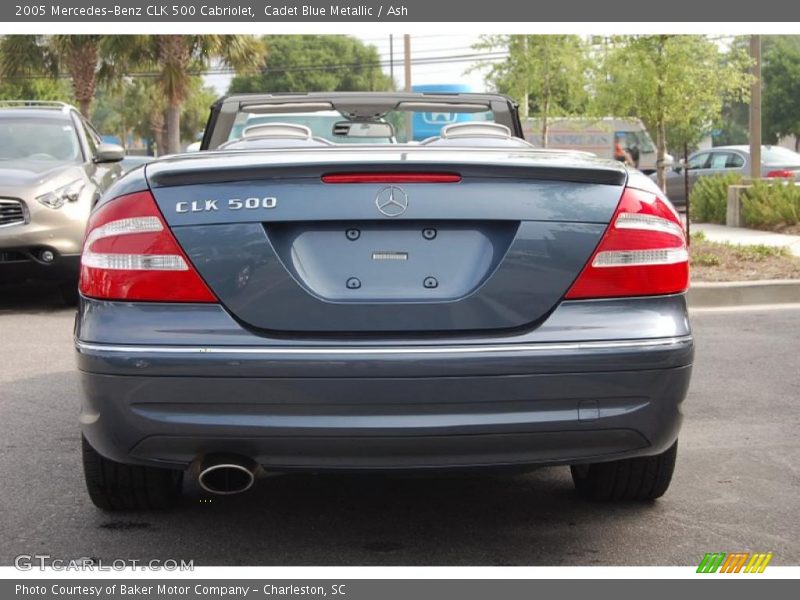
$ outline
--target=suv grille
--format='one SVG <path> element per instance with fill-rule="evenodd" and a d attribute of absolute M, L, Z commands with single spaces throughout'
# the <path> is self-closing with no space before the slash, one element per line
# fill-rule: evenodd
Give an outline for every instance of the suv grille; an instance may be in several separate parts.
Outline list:
<path fill-rule="evenodd" d="M 0 227 L 8 226 L 18 224 L 24 224 L 26 221 L 26 212 L 21 201 L 12 199 L 0 199 Z"/>

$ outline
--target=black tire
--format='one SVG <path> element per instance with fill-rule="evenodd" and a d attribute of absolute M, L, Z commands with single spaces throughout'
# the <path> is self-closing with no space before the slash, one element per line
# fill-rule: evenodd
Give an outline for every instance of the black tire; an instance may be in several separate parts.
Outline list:
<path fill-rule="evenodd" d="M 608 501 L 640 501 L 653 500 L 662 496 L 669 487 L 675 466 L 678 441 L 663 453 L 652 456 L 627 459 L 610 462 L 571 466 L 572 477 L 578 494 L 595 500 Z"/>
<path fill-rule="evenodd" d="M 95 506 L 107 510 L 136 510 L 163 509 L 175 506 L 180 497 L 183 472 L 178 470 L 129 465 L 116 462 L 103 457 L 92 448 L 85 438 L 82 438 L 83 467 L 88 493 Z"/>

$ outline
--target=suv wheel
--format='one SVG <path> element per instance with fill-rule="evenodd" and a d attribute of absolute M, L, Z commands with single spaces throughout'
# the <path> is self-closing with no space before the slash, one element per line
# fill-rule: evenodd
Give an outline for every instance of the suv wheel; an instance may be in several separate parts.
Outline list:
<path fill-rule="evenodd" d="M 157 468 L 123 464 L 105 458 L 95 451 L 86 440 L 82 437 L 82 451 L 84 472 L 88 493 L 95 506 L 106 510 L 161 509 L 174 506 L 180 498 L 183 472 L 179 470 Z"/>
<path fill-rule="evenodd" d="M 641 457 L 601 463 L 570 466 L 572 476 L 577 492 L 582 495 L 596 500 L 613 501 L 653 500 L 663 495 L 669 487 L 675 465 L 677 450 L 677 441 L 665 452 L 653 456 Z"/>

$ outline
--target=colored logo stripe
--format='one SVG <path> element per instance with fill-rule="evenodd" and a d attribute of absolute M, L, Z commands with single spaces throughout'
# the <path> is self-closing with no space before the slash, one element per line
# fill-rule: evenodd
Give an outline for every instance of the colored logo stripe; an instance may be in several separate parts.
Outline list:
<path fill-rule="evenodd" d="M 747 573 L 763 573 L 773 556 L 773 553 L 754 553 L 754 554 L 738 552 L 729 554 L 722 552 L 715 553 L 706 553 L 697 568 L 696 573 L 738 573 L 742 572 Z"/>
<path fill-rule="evenodd" d="M 732 553 L 727 556 L 720 570 L 721 573 L 738 573 L 742 568 L 749 557 L 749 553 Z"/>
<path fill-rule="evenodd" d="M 773 553 L 755 553 L 743 572 L 747 573 L 763 573 L 773 556 Z"/>
<path fill-rule="evenodd" d="M 696 573 L 715 573 L 724 559 L 726 555 L 725 553 L 706 553 L 697 569 Z"/>

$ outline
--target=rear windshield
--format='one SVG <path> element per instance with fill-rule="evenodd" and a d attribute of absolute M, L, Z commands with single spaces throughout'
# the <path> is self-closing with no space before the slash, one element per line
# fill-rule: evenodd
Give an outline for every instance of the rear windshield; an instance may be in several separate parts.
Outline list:
<path fill-rule="evenodd" d="M 367 143 L 382 144 L 402 143 L 419 141 L 438 136 L 445 125 L 473 121 L 494 122 L 494 116 L 491 110 L 480 112 L 453 112 L 451 106 L 443 112 L 415 112 L 399 110 L 390 111 L 376 120 L 392 124 L 394 136 L 377 138 L 351 137 L 334 134 L 334 125 L 349 120 L 338 111 L 330 110 L 307 112 L 295 112 L 263 114 L 240 112 L 237 116 L 228 138 L 230 140 L 239 139 L 246 127 L 271 123 L 289 123 L 302 125 L 308 127 L 314 136 L 338 144 L 363 144 Z"/>
<path fill-rule="evenodd" d="M 76 132 L 71 122 L 65 119 L 5 117 L 0 116 L 0 160 L 24 160 L 62 162 L 80 162 L 82 158 L 81 150 Z"/>
<path fill-rule="evenodd" d="M 762 162 L 767 165 L 771 164 L 796 165 L 800 165 L 800 154 L 785 148 L 778 146 L 768 146 L 762 148 Z"/>

